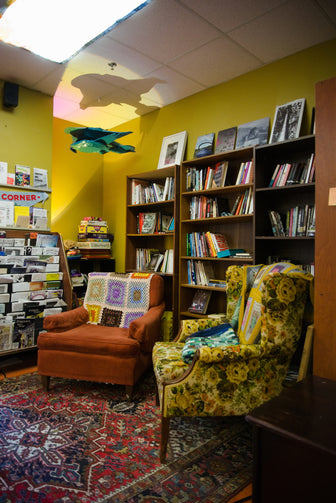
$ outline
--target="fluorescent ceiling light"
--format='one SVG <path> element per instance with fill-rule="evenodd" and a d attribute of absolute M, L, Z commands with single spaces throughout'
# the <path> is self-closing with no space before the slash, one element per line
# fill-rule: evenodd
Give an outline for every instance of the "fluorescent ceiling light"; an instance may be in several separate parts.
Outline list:
<path fill-rule="evenodd" d="M 147 1 L 133 0 L 17 0 L 6 9 L 0 20 L 0 40 L 9 44 L 24 48 L 44 58 L 60 63 L 67 60 L 91 41 L 109 29 L 114 25 L 148 3 Z"/>

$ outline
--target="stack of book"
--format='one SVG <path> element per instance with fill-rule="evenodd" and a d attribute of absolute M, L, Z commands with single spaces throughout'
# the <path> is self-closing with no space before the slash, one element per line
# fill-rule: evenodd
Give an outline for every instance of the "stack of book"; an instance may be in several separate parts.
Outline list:
<path fill-rule="evenodd" d="M 113 242 L 114 236 L 108 232 L 108 227 L 107 222 L 98 217 L 84 217 L 81 221 L 78 230 L 78 241 L 76 244 L 83 258 L 111 258 L 111 243 Z"/>

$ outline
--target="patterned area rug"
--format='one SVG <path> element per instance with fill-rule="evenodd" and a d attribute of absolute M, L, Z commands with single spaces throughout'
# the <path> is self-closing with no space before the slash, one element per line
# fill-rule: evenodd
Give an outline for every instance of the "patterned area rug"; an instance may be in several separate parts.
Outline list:
<path fill-rule="evenodd" d="M 214 503 L 225 502 L 252 481 L 252 455 L 250 427 L 243 418 L 188 418 L 172 420 L 166 465 L 159 464 L 159 446 L 160 416 L 155 401 L 154 376 L 149 372 L 136 388 L 132 401 L 126 401 L 123 386 L 83 382 L 52 377 L 49 394 L 42 391 L 39 377 L 36 373 L 0 381 L 0 503 L 110 502 L 151 503 L 199 502 Z"/>

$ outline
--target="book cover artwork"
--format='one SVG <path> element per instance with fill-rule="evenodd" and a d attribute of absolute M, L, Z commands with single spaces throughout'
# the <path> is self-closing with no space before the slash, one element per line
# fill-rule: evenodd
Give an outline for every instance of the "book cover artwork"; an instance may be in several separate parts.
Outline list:
<path fill-rule="evenodd" d="M 231 128 L 219 131 L 218 133 L 215 151 L 215 154 L 220 153 L 227 151 L 233 150 L 235 146 L 235 143 L 237 131 L 237 127 L 233 127 Z"/>
<path fill-rule="evenodd" d="M 237 126 L 238 128 L 236 145 L 236 149 L 250 147 L 256 145 L 260 145 L 267 144 L 268 138 L 270 118 L 268 117 Z"/>
<path fill-rule="evenodd" d="M 210 134 L 203 135 L 198 137 L 194 153 L 194 157 L 198 157 L 196 158 L 202 157 L 213 154 L 214 134 L 215 133 L 208 133 Z"/>
<path fill-rule="evenodd" d="M 15 185 L 22 186 L 29 186 L 30 184 L 30 167 L 16 164 L 15 169 Z"/>

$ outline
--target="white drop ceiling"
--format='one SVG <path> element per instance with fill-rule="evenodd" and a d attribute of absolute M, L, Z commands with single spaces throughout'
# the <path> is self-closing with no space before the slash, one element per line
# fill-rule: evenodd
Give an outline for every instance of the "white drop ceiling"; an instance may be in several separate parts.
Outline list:
<path fill-rule="evenodd" d="M 21 49 L 0 42 L 0 78 L 54 97 L 54 116 L 82 125 L 110 129 L 127 121 L 280 59 L 323 42 L 336 38 L 336 0 L 153 0 L 145 7 L 84 49 L 67 63 L 59 64 L 50 62 Z"/>

